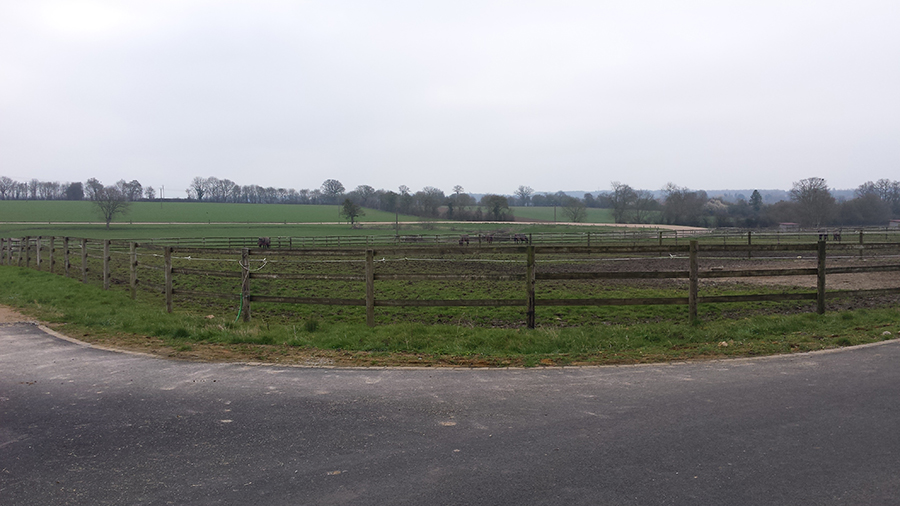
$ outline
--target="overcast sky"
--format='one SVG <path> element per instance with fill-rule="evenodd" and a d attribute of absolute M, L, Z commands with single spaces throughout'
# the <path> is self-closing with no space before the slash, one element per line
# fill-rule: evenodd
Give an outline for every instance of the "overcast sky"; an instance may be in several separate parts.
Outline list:
<path fill-rule="evenodd" d="M 94 176 L 109 185 L 122 178 L 165 189 L 165 197 L 181 197 L 193 176 L 227 178 L 237 183 L 310 190 L 335 177 L 349 190 L 363 184 L 386 189 L 436 187 L 450 193 L 456 184 L 473 193 L 511 193 L 521 184 L 540 191 L 609 189 L 611 180 L 654 191 L 669 182 L 695 189 L 789 189 L 794 181 L 813 176 L 825 178 L 833 189 L 847 189 L 878 178 L 900 179 L 900 3 L 896 1 L 691 0 L 551 1 L 203 1 L 199 0 L 81 1 L 0 0 L 0 174 L 19 180 L 82 181 Z"/>

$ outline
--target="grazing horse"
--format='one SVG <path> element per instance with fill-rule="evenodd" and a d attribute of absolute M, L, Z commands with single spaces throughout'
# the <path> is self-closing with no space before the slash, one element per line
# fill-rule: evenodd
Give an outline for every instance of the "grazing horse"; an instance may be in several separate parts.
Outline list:
<path fill-rule="evenodd" d="M 270 237 L 259 237 L 258 239 L 257 246 L 260 248 L 269 248 L 271 245 L 271 241 Z"/>
<path fill-rule="evenodd" d="M 459 241 L 459 245 L 461 246 L 465 244 L 465 245 L 469 245 L 469 236 L 467 235 L 461 235 Z"/>
<path fill-rule="evenodd" d="M 518 233 L 513 235 L 513 239 L 515 244 L 519 244 L 520 242 L 525 244 L 529 244 L 529 239 L 527 235 Z"/>

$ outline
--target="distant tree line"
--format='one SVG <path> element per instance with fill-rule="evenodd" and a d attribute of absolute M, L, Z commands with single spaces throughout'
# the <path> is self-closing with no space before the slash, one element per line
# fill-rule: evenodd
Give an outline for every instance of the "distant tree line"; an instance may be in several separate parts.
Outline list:
<path fill-rule="evenodd" d="M 768 203 L 759 190 L 754 190 L 747 200 L 743 195 L 710 198 L 704 190 L 692 190 L 669 183 L 659 193 L 638 189 L 617 181 L 612 182 L 609 191 L 584 194 L 580 199 L 561 191 L 553 193 L 535 193 L 532 188 L 521 184 L 511 195 L 487 194 L 476 200 L 458 184 L 449 195 L 435 187 L 427 186 L 415 193 L 403 184 L 395 192 L 362 184 L 349 192 L 337 179 L 326 179 L 319 188 L 299 190 L 238 184 L 227 179 L 195 177 L 186 192 L 189 200 L 208 202 L 283 204 L 338 204 L 351 223 L 364 214 L 364 208 L 424 217 L 479 221 L 509 221 L 513 219 L 512 206 L 559 207 L 564 221 L 585 221 L 589 207 L 610 209 L 615 222 L 643 224 L 657 223 L 709 227 L 769 227 L 788 222 L 807 227 L 882 225 L 893 219 L 900 219 L 900 181 L 881 179 L 864 183 L 855 190 L 852 198 L 835 198 L 824 178 L 812 177 L 794 182 L 786 200 Z M 36 179 L 20 183 L 2 175 L 0 179 L 0 200 L 121 200 L 126 202 L 157 199 L 154 187 L 143 187 L 139 181 L 121 181 L 107 187 L 94 178 L 81 182 L 43 182 Z"/>
<path fill-rule="evenodd" d="M 900 219 L 900 182 L 883 179 L 862 184 L 855 190 L 853 199 L 835 198 L 825 179 L 812 177 L 793 183 L 788 200 L 766 204 L 759 190 L 754 190 L 748 200 L 741 197 L 729 201 L 721 197 L 710 198 L 704 190 L 693 190 L 670 183 L 664 188 L 659 199 L 646 190 L 636 190 L 624 184 L 613 182 L 611 191 L 603 193 L 596 198 L 587 193 L 583 199 L 586 206 L 612 209 L 616 223 L 655 223 L 710 227 L 736 227 L 751 228 L 776 226 L 781 223 L 796 223 L 804 227 L 885 225 L 892 219 Z"/>
<path fill-rule="evenodd" d="M 35 179 L 25 182 L 19 182 L 5 176 L 0 176 L 0 200 L 93 200 L 98 191 L 105 187 L 95 178 L 91 178 L 84 182 L 46 182 Z M 153 187 L 144 188 L 137 180 L 128 181 L 120 180 L 113 186 L 119 190 L 127 201 L 136 201 L 144 199 L 152 200 L 156 198 L 156 193 Z"/>
<path fill-rule="evenodd" d="M 402 184 L 397 191 L 380 189 L 367 185 L 360 185 L 349 191 L 336 179 L 326 179 L 319 188 L 297 190 L 289 188 L 262 187 L 257 185 L 241 186 L 227 179 L 195 177 L 187 191 L 189 199 L 198 201 L 246 203 L 297 204 L 318 204 L 341 205 L 348 219 L 358 216 L 353 210 L 359 207 L 416 216 L 462 220 L 484 220 L 507 221 L 512 219 L 508 197 L 499 195 L 485 195 L 478 201 L 466 193 L 462 186 L 454 186 L 452 194 L 448 195 L 438 188 L 427 186 L 417 192 Z M 347 205 L 347 201 L 351 202 L 354 206 Z"/>

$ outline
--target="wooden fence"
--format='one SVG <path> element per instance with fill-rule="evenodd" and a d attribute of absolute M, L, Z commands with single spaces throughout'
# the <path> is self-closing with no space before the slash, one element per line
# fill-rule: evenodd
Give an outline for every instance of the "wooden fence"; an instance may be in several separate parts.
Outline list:
<path fill-rule="evenodd" d="M 834 228 L 818 230 L 794 230 L 788 231 L 726 228 L 718 229 L 678 230 L 655 229 L 650 225 L 645 228 L 623 228 L 616 230 L 592 231 L 587 226 L 583 232 L 543 232 L 526 234 L 532 244 L 585 245 L 619 245 L 626 244 L 687 245 L 691 239 L 698 239 L 701 243 L 742 244 L 781 244 L 814 243 L 824 236 L 828 237 L 829 243 L 847 244 L 882 243 L 889 242 L 900 243 L 900 230 L 883 227 L 853 228 Z M 516 233 L 472 233 L 461 232 L 449 234 L 355 235 L 312 237 L 276 236 L 270 237 L 272 249 L 357 248 L 399 246 L 456 245 L 463 237 L 468 238 L 470 245 L 514 244 Z M 174 237 L 162 238 L 125 240 L 121 242 L 137 242 L 147 246 L 165 246 L 199 248 L 253 248 L 257 246 L 257 237 Z"/>
<path fill-rule="evenodd" d="M 696 320 L 699 304 L 766 301 L 815 300 L 818 313 L 825 313 L 827 299 L 832 297 L 900 294 L 900 287 L 872 290 L 826 291 L 826 275 L 831 274 L 900 271 L 900 264 L 841 267 L 826 266 L 827 250 L 857 253 L 897 250 L 898 243 L 836 244 L 820 240 L 814 243 L 782 244 L 702 244 L 696 239 L 680 245 L 469 245 L 366 248 L 296 249 L 213 249 L 150 245 L 136 242 L 90 241 L 86 239 L 27 237 L 19 239 L 0 239 L 0 264 L 31 267 L 81 279 L 84 283 L 99 281 L 104 289 L 110 289 L 112 280 L 126 286 L 134 299 L 139 286 L 164 295 L 166 311 L 173 312 L 175 297 L 232 299 L 244 321 L 250 321 L 252 303 L 365 306 L 366 324 L 375 326 L 375 312 L 377 307 L 522 307 L 527 327 L 534 328 L 538 309 L 542 307 L 575 306 L 687 305 L 690 320 Z M 688 279 L 688 290 L 684 297 L 634 298 L 540 298 L 541 282 L 575 280 L 600 282 L 614 279 Z M 523 266 L 516 272 L 495 273 L 455 272 L 438 274 L 426 272 L 383 273 L 376 268 L 376 257 L 412 255 L 451 256 L 475 252 L 500 254 L 514 259 Z M 483 283 L 510 282 L 521 283 L 521 298 L 444 299 L 376 298 L 376 282 L 405 281 L 412 283 L 423 281 L 461 281 Z M 621 272 L 539 271 L 536 258 L 548 256 L 608 255 L 681 255 L 686 261 L 683 269 Z M 793 293 L 702 296 L 700 289 L 700 279 L 766 277 L 772 276 L 817 276 L 817 291 Z M 814 268 L 718 270 L 700 268 L 699 261 L 701 253 L 723 252 L 729 254 L 761 254 L 767 252 L 814 252 L 817 262 Z M 299 297 L 265 293 L 264 279 L 277 285 L 306 280 L 365 284 L 363 297 Z M 272 259 L 289 259 L 301 265 L 304 257 L 342 258 L 365 263 L 364 271 L 352 273 L 261 272 L 253 266 L 253 262 L 265 264 Z M 174 265 L 176 259 L 199 260 L 203 256 L 215 257 L 206 259 L 227 267 L 218 269 L 198 269 Z M 198 284 L 212 287 L 205 290 L 175 288 L 175 276 L 192 278 Z M 240 286 L 235 290 L 218 290 L 213 286 L 216 279 L 226 279 Z"/>

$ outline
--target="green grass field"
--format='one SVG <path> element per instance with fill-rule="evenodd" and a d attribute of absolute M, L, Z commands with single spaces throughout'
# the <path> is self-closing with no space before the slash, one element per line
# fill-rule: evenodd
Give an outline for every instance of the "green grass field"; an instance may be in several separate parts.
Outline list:
<path fill-rule="evenodd" d="M 107 231 L 93 203 L 86 201 L 0 201 L 0 237 L 49 236 L 64 236 L 97 239 L 136 239 L 187 237 L 205 238 L 216 237 L 256 237 L 260 236 L 305 237 L 395 235 L 394 214 L 367 208 L 357 228 L 351 228 L 339 214 L 340 206 L 261 204 L 236 204 L 185 202 L 134 202 L 126 215 L 117 216 Z M 401 215 L 401 234 L 470 234 L 498 232 L 547 233 L 571 232 L 573 228 L 552 223 L 552 208 L 524 208 L 516 208 L 516 213 L 528 214 L 528 218 L 548 222 L 536 225 L 506 224 L 488 224 L 473 222 L 443 224 L 415 216 Z M 592 209 L 589 218 L 595 223 L 607 222 L 606 210 Z"/>
<path fill-rule="evenodd" d="M 342 222 L 347 221 L 340 216 L 340 206 L 330 205 L 249 204 L 185 202 L 133 202 L 127 214 L 115 216 L 115 223 L 268 223 L 297 223 Z M 101 218 L 94 204 L 88 201 L 0 201 L 0 222 L 99 222 Z M 395 214 L 367 209 L 366 215 L 359 218 L 360 222 L 394 221 Z M 402 221 L 416 220 L 416 217 L 402 216 Z"/>
<path fill-rule="evenodd" d="M 561 207 L 533 207 L 513 206 L 510 209 L 517 220 L 530 220 L 550 222 L 565 222 L 569 221 Z M 614 223 L 611 209 L 588 208 L 586 218 L 584 223 Z"/>

